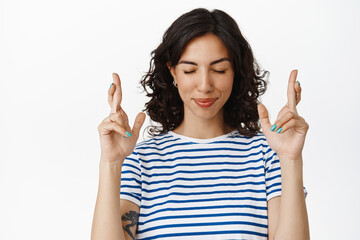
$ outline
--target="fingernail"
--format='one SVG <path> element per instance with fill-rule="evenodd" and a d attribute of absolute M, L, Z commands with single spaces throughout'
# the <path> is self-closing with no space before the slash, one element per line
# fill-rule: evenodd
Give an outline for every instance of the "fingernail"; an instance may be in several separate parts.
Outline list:
<path fill-rule="evenodd" d="M 112 82 L 109 88 L 111 88 L 113 84 Z"/>
<path fill-rule="evenodd" d="M 132 136 L 131 133 L 130 134 L 127 130 L 126 133 L 130 138 Z"/>
<path fill-rule="evenodd" d="M 124 136 L 124 138 L 127 138 L 127 136 Z"/>
<path fill-rule="evenodd" d="M 300 87 L 300 82 L 298 80 L 297 82 Z"/>
<path fill-rule="evenodd" d="M 276 129 L 277 125 L 275 124 L 269 129 L 272 131 L 274 131 Z"/>
<path fill-rule="evenodd" d="M 284 129 L 280 128 L 275 132 L 279 133 Z"/>

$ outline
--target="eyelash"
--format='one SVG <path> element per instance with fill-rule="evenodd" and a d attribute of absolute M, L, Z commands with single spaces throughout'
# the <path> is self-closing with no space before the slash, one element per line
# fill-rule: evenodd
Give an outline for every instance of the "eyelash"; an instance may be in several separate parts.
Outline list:
<path fill-rule="evenodd" d="M 225 73 L 225 69 L 224 71 L 217 71 L 213 70 L 217 73 L 224 74 Z M 196 71 L 184 71 L 185 74 L 189 74 L 194 72 Z"/>

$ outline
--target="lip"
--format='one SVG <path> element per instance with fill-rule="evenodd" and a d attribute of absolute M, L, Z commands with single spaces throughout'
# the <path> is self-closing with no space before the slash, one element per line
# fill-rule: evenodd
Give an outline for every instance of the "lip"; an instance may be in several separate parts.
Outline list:
<path fill-rule="evenodd" d="M 197 98 L 193 100 L 195 101 L 195 103 L 199 106 L 203 108 L 206 108 L 211 106 L 217 99 L 218 98 Z"/>

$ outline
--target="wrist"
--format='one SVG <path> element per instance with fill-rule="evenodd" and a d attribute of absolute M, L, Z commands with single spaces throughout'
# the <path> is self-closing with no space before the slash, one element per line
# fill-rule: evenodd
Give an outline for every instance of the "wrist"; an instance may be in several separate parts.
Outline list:
<path fill-rule="evenodd" d="M 292 156 L 284 155 L 279 154 L 278 156 L 280 160 L 280 164 L 281 163 L 292 165 L 301 165 L 303 163 L 303 159 L 301 154 L 296 156 Z"/>
<path fill-rule="evenodd" d="M 285 181 L 291 181 L 302 182 L 303 180 L 303 163 L 302 158 L 295 159 L 291 159 L 284 157 L 279 156 L 280 162 L 281 172 L 282 180 Z"/>
<path fill-rule="evenodd" d="M 122 164 L 126 157 L 126 156 L 115 154 L 117 155 L 111 154 L 101 153 L 100 158 L 100 164 L 114 165 L 119 164 L 119 161 Z"/>
<path fill-rule="evenodd" d="M 114 160 L 110 161 L 106 159 L 102 158 L 101 157 L 99 165 L 100 164 L 102 166 L 115 166 L 122 165 L 122 164 L 124 161 L 124 159 L 122 159 Z"/>
<path fill-rule="evenodd" d="M 99 165 L 99 167 L 100 175 L 104 175 L 103 174 L 111 176 L 120 176 L 122 168 L 123 160 L 109 161 L 107 161 L 103 159 L 101 159 Z"/>

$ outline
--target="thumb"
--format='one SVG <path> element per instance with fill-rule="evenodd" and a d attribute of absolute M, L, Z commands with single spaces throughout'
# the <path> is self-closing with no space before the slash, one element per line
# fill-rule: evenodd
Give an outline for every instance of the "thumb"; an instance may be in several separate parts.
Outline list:
<path fill-rule="evenodd" d="M 132 131 L 138 136 L 139 136 L 139 133 L 142 126 L 146 117 L 146 114 L 142 112 L 140 112 L 136 117 L 136 119 L 135 119 Z"/>
<path fill-rule="evenodd" d="M 258 106 L 258 111 L 259 119 L 261 123 L 263 129 L 268 128 L 272 127 L 269 125 L 271 125 L 269 121 L 268 111 L 267 110 L 265 106 L 261 103 L 259 103 Z"/>

